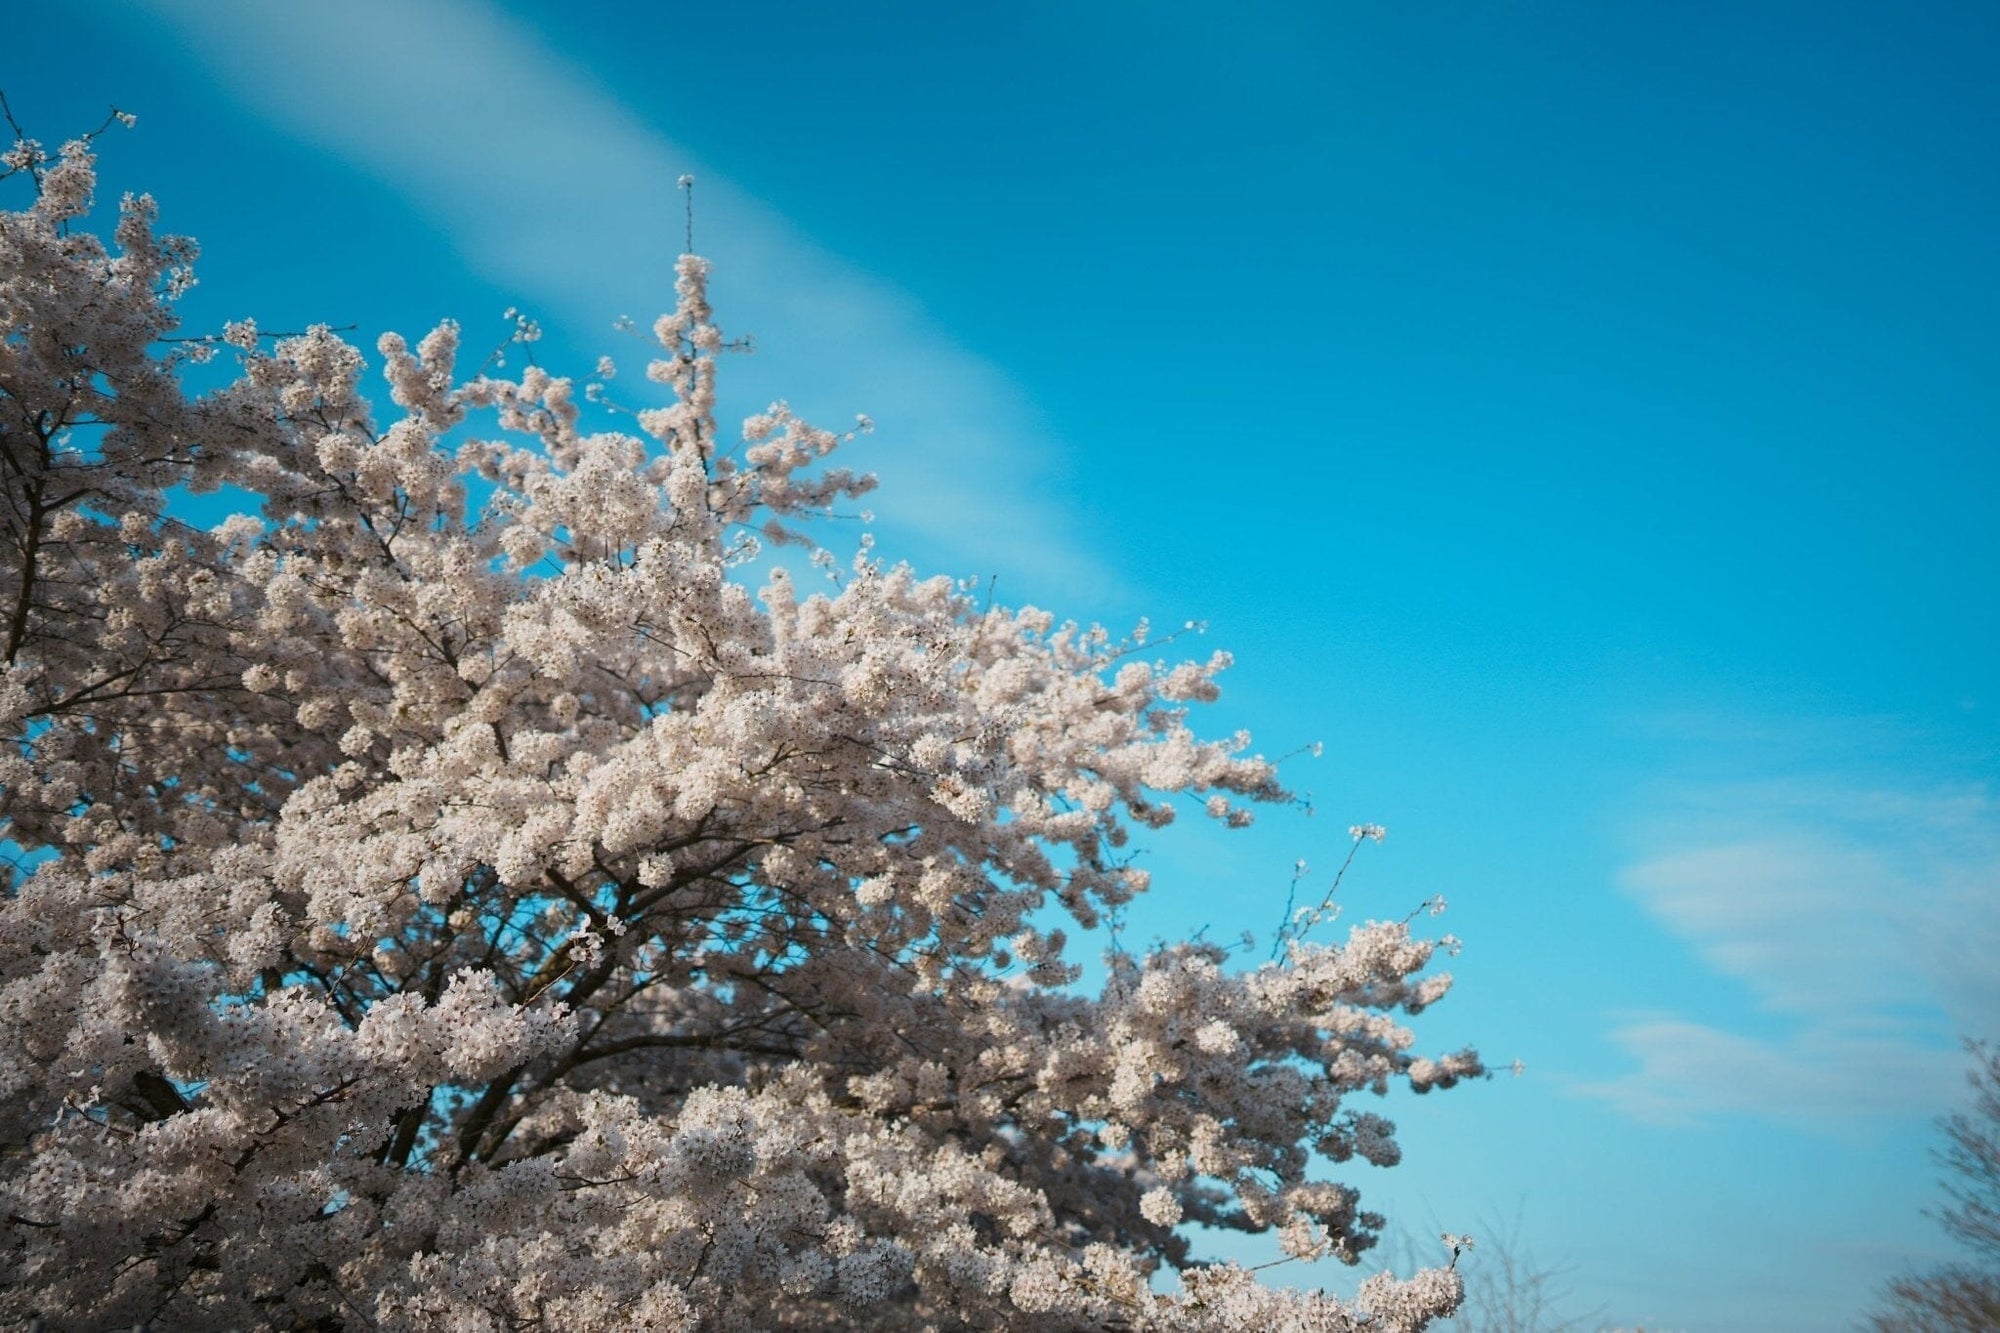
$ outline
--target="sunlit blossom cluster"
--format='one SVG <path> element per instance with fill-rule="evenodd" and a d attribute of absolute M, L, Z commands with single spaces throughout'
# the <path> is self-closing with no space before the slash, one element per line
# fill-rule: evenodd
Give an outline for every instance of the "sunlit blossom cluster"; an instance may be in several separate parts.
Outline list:
<path fill-rule="evenodd" d="M 1383 1223 L 1325 1164 L 1399 1160 L 1393 1125 L 1356 1098 L 1483 1075 L 1475 1053 L 1419 1055 L 1406 1022 L 1449 987 L 1408 922 L 1367 923 L 1325 943 L 1294 929 L 1259 968 L 1202 941 L 1111 954 L 1101 985 L 1082 989 L 1065 930 L 1094 929 L 1148 887 L 1131 836 L 1193 811 L 1234 825 L 1285 791 L 1245 737 L 1205 740 L 1189 724 L 1229 660 L 1152 661 L 1146 643 L 986 599 L 871 555 L 749 579 L 751 543 L 810 543 L 810 523 L 873 485 L 829 459 L 846 440 L 776 405 L 728 435 L 715 422 L 716 330 L 703 260 L 686 256 L 646 374 L 659 398 L 600 430 L 572 381 L 538 368 L 460 374 L 458 326 L 378 342 L 376 390 L 364 354 L 324 327 L 273 337 L 245 319 L 210 341 L 168 342 L 194 245 L 156 232 L 151 200 L 126 198 L 108 245 L 84 227 L 96 181 L 88 143 L 47 154 L 24 142 L 5 161 L 34 175 L 23 208 L 0 215 L 0 814 L 17 869 L 0 907 L 0 1319 L 64 1328 L 673 1329 L 1419 1329 L 1463 1298 L 1453 1268 L 1369 1278 L 1350 1299 L 1283 1288 L 1242 1267 L 1198 1263 L 1195 1227 L 1274 1234 L 1287 1256 L 1355 1260 Z M 228 487 L 257 509 L 200 530 L 175 518 L 168 494 Z M 203 353 L 236 359 L 233 380 L 197 398 L 177 372 Z"/>

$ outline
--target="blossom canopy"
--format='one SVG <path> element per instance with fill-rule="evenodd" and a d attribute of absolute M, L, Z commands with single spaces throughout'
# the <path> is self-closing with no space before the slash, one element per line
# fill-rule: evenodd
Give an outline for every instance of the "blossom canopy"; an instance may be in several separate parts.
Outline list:
<path fill-rule="evenodd" d="M 152 200 L 127 197 L 106 241 L 90 230 L 92 142 L 49 153 L 24 140 L 4 160 L 26 200 L 0 217 L 0 812 L 20 867 L 0 905 L 0 1317 L 59 1327 L 499 1328 L 1420 1328 L 1461 1299 L 1452 1269 L 1369 1279 L 1351 1303 L 1194 1260 L 1186 1226 L 1278 1233 L 1288 1255 L 1355 1259 L 1383 1223 L 1314 1161 L 1397 1161 L 1393 1125 L 1350 1102 L 1398 1083 L 1425 1090 L 1484 1073 L 1474 1052 L 1420 1058 L 1405 1022 L 1449 987 L 1405 922 L 1358 925 L 1337 945 L 1297 938 L 1255 970 L 1199 940 L 1110 956 L 1102 986 L 1083 992 L 1064 929 L 1094 927 L 1147 888 L 1130 835 L 1168 823 L 1180 802 L 1231 823 L 1284 794 L 1272 763 L 1190 727 L 1228 660 L 1150 661 L 1144 630 L 1122 639 L 861 554 L 844 564 L 812 545 L 808 522 L 873 486 L 832 459 L 844 440 L 775 405 L 729 440 L 716 426 L 717 331 L 701 258 L 680 259 L 676 308 L 653 327 L 652 401 L 609 417 L 608 364 L 584 386 L 539 368 L 459 374 L 457 326 L 377 344 L 388 406 L 364 397 L 365 355 L 323 326 L 275 339 L 242 320 L 216 338 L 171 338 L 196 247 L 157 231 Z M 229 488 L 254 508 L 203 530 L 177 517 L 173 496 Z M 767 542 L 807 544 L 825 585 L 775 567 L 753 588 L 747 561 Z M 189 365 L 229 358 L 235 373 L 203 395 L 183 382 Z"/>

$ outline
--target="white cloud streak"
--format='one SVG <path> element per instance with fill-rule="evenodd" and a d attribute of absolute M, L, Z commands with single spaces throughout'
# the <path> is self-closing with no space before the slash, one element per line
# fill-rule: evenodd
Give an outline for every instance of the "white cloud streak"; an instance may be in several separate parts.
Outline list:
<path fill-rule="evenodd" d="M 1982 787 L 1895 784 L 1826 775 L 1684 787 L 1659 796 L 1642 826 L 1640 854 L 1622 876 L 1622 888 L 1719 975 L 1743 985 L 1756 1001 L 1755 1036 L 1665 1013 L 1630 1017 L 1611 1034 L 1639 1066 L 1626 1076 L 1577 1088 L 1651 1122 L 1678 1122 L 1726 1110 L 1820 1121 L 1878 1114 L 1935 1113 L 1953 1101 L 1963 1065 L 1955 1035 L 1993 1035 L 2000 999 L 2000 803 Z"/>
<path fill-rule="evenodd" d="M 1759 1038 L 1667 1014 L 1630 1017 L 1613 1031 L 1613 1038 L 1637 1064 L 1637 1070 L 1614 1079 L 1573 1085 L 1571 1091 L 1606 1102 L 1643 1123 L 1664 1126 L 1693 1124 L 1717 1113 L 1744 1113 L 1829 1126 L 1867 1116 L 1929 1114 L 1943 1109 L 1960 1086 L 1962 1061 L 1955 1050 L 1947 1051 L 1895 1036 L 1880 1036 L 1816 1023 L 1780 1039 Z"/>
<path fill-rule="evenodd" d="M 884 474 L 885 489 L 870 500 L 887 525 L 968 574 L 1003 572 L 1033 588 L 1109 592 L 1111 578 L 1073 539 L 1048 501 L 1061 458 L 1044 444 L 1036 412 L 993 366 L 954 346 L 909 298 L 822 251 L 787 222 L 646 125 L 534 35 L 476 0 L 348 0 L 335 4 L 270 4 L 267 0 L 141 1 L 187 41 L 227 93 L 268 121 L 391 186 L 454 241 L 473 270 L 524 295 L 523 303 L 576 329 L 603 328 L 619 313 L 646 319 L 671 300 L 671 264 L 682 243 L 677 177 L 698 176 L 698 246 L 715 261 L 724 320 L 758 336 L 759 355 L 731 366 L 733 383 L 759 394 L 755 408 L 779 390 L 808 417 L 837 429 L 865 411 L 879 428 L 852 461 Z"/>

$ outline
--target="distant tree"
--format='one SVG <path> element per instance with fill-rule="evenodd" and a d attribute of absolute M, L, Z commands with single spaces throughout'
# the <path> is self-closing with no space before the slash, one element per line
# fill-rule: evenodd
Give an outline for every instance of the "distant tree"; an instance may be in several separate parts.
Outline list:
<path fill-rule="evenodd" d="M 1444 1235 L 1445 1244 L 1460 1253 L 1454 1264 L 1462 1276 L 1466 1294 L 1457 1312 L 1438 1327 L 1458 1333 L 1599 1333 L 1610 1328 L 1601 1311 L 1577 1313 L 1569 1281 L 1576 1267 L 1566 1260 L 1544 1261 L 1535 1254 L 1525 1236 L 1521 1210 L 1508 1217 L 1486 1215 L 1475 1235 Z M 1398 1226 L 1375 1252 L 1374 1264 L 1383 1268 L 1416 1268 L 1433 1247 L 1419 1242 L 1411 1230 Z"/>
<path fill-rule="evenodd" d="M 1573 1313 L 1564 1308 L 1572 1304 L 1568 1281 L 1573 1266 L 1565 1262 L 1546 1263 L 1537 1259 L 1523 1236 L 1520 1212 L 1509 1221 L 1489 1220 L 1478 1238 L 1477 1251 L 1462 1262 L 1467 1290 L 1465 1302 L 1449 1326 L 1467 1333 L 1578 1333 L 1603 1327 L 1600 1316 Z"/>
<path fill-rule="evenodd" d="M 1889 1284 L 1882 1306 L 1870 1318 L 1870 1327 L 1880 1333 L 1989 1333 L 2000 1328 L 2000 1049 L 1989 1042 L 1970 1042 L 1972 1102 L 1968 1109 L 1953 1113 L 1942 1122 L 1948 1144 L 1939 1157 L 1949 1174 L 1944 1183 L 1949 1203 L 1938 1216 L 1950 1234 L 1972 1251 L 1976 1262 L 1949 1265 L 1899 1278 Z"/>
<path fill-rule="evenodd" d="M 1355 1260 L 1383 1225 L 1352 1188 L 1312 1177 L 1315 1159 L 1398 1161 L 1392 1124 L 1349 1103 L 1355 1093 L 1447 1087 L 1484 1071 L 1474 1052 L 1422 1058 L 1404 1022 L 1448 989 L 1403 921 L 1359 925 L 1337 946 L 1292 935 L 1281 958 L 1250 971 L 1199 940 L 1111 958 L 1099 993 L 1080 994 L 1059 921 L 1090 928 L 1148 886 L 1126 851 L 1132 829 L 1166 825 L 1180 799 L 1231 825 L 1283 793 L 1272 763 L 1188 727 L 1227 661 L 1150 662 L 1143 630 L 1122 641 L 1033 609 L 987 608 L 961 584 L 813 549 L 820 591 L 777 569 L 752 590 L 744 560 L 872 483 L 826 462 L 842 440 L 774 406 L 727 440 L 714 419 L 718 333 L 701 259 L 685 255 L 647 374 L 661 394 L 622 430 L 587 430 L 576 383 L 537 368 L 457 374 L 458 327 L 378 342 L 392 411 L 363 400 L 363 354 L 324 327 L 276 339 L 240 322 L 215 339 L 170 339 L 194 245 L 155 233 L 152 200 L 127 197 L 109 246 L 85 227 L 96 178 L 87 139 L 49 155 L 24 138 L 3 159 L 26 206 L 0 215 L 0 828 L 18 861 L 0 919 L 0 1319 L 66 1328 L 566 1329 L 1420 1329 L 1462 1299 L 1454 1270 L 1368 1278 L 1353 1301 L 1265 1286 L 1243 1267 L 1196 1265 L 1180 1223 L 1278 1234 L 1287 1255 Z M 230 487 L 257 511 L 199 530 L 176 518 L 170 495 Z M 193 397 L 181 371 L 216 355 L 239 365 L 227 386 Z"/>

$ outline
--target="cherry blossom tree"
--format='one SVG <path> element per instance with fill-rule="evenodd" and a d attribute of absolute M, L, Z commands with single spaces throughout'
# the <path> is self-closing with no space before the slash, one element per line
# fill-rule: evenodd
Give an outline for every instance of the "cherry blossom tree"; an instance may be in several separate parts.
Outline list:
<path fill-rule="evenodd" d="M 699 257 L 679 260 L 676 309 L 655 324 L 648 405 L 596 422 L 609 362 L 585 386 L 537 368 L 460 374 L 456 325 L 377 343 L 387 404 L 364 397 L 365 355 L 324 327 L 274 339 L 244 321 L 211 338 L 173 337 L 194 244 L 156 231 L 153 201 L 127 196 L 106 238 L 89 228 L 96 174 L 90 137 L 49 152 L 21 137 L 3 161 L 20 206 L 0 217 L 0 819 L 16 869 L 0 907 L 0 1318 L 61 1328 L 620 1329 L 1417 1329 L 1457 1307 L 1463 1287 L 1449 1266 L 1367 1279 L 1351 1299 L 1282 1288 L 1239 1266 L 1196 1261 L 1196 1228 L 1277 1234 L 1286 1256 L 1354 1260 L 1384 1224 L 1323 1163 L 1398 1160 L 1394 1127 L 1355 1098 L 1482 1075 L 1476 1053 L 1418 1056 L 1406 1022 L 1449 987 L 1406 922 L 1360 924 L 1335 943 L 1289 931 L 1280 957 L 1253 969 L 1200 940 L 1109 956 L 1101 984 L 1084 990 L 1064 930 L 1092 929 L 1147 888 L 1130 839 L 1188 809 L 1234 824 L 1285 794 L 1271 762 L 1190 727 L 1228 660 L 1153 661 L 1144 629 L 1122 639 L 861 554 L 838 561 L 811 542 L 809 521 L 873 485 L 832 460 L 843 440 L 775 406 L 726 438 L 715 419 L 719 334 Z M 173 497 L 226 487 L 255 510 L 199 529 Z M 803 543 L 818 572 L 750 575 L 758 543 Z M 183 372 L 200 361 L 223 387 L 197 396 Z"/>

